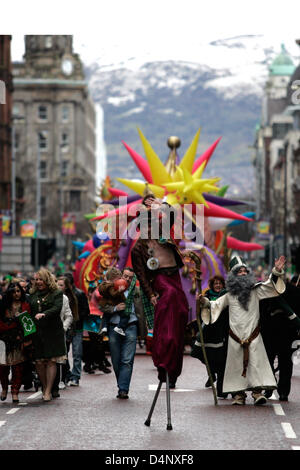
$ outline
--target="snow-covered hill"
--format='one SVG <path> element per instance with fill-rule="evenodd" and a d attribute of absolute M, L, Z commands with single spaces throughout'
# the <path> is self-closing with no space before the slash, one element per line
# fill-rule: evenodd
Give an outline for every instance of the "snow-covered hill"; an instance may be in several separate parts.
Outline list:
<path fill-rule="evenodd" d="M 178 135 L 182 143 L 179 152 L 180 157 L 184 154 L 198 128 L 202 128 L 199 146 L 199 154 L 222 135 L 222 139 L 205 173 L 222 176 L 221 184 L 230 184 L 229 192 L 233 194 L 252 193 L 254 184 L 250 147 L 253 143 L 255 126 L 260 119 L 260 110 L 263 88 L 268 76 L 268 67 L 280 51 L 280 42 L 270 42 L 264 36 L 244 35 L 215 41 L 198 45 L 198 58 L 183 49 L 170 53 L 164 46 L 159 53 L 145 50 L 143 55 L 134 57 L 119 49 L 113 50 L 108 57 L 105 49 L 100 49 L 96 60 L 90 57 L 85 59 L 84 47 L 80 52 L 86 63 L 86 72 L 93 98 L 104 109 L 104 133 L 107 150 L 107 172 L 113 178 L 117 176 L 131 178 L 140 176 L 121 143 L 122 139 L 143 156 L 143 152 L 136 128 L 140 128 L 162 160 L 166 160 L 168 153 L 166 142 L 169 135 Z M 296 45 L 286 44 L 287 50 L 293 50 L 295 66 L 299 64 L 295 55 Z"/>

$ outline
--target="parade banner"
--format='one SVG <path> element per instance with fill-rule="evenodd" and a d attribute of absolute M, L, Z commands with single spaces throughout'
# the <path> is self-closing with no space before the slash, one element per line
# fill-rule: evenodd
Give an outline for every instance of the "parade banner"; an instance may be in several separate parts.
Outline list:
<path fill-rule="evenodd" d="M 76 233 L 76 215 L 71 213 L 64 213 L 62 219 L 62 234 L 65 235 L 75 235 Z"/>
<path fill-rule="evenodd" d="M 266 221 L 259 221 L 256 226 L 258 237 L 259 238 L 264 239 L 268 239 L 270 236 L 270 222 Z"/>
<path fill-rule="evenodd" d="M 20 233 L 21 237 L 25 237 L 36 238 L 36 221 L 34 220 L 21 220 L 20 223 Z"/>
<path fill-rule="evenodd" d="M 2 232 L 3 236 L 11 236 L 12 234 L 12 220 L 11 211 L 7 210 L 2 210 Z"/>
<path fill-rule="evenodd" d="M 25 337 L 32 334 L 36 332 L 36 327 L 30 315 L 27 311 L 23 311 L 25 312 L 21 312 L 17 317 L 21 324 L 23 328 L 24 334 Z"/>

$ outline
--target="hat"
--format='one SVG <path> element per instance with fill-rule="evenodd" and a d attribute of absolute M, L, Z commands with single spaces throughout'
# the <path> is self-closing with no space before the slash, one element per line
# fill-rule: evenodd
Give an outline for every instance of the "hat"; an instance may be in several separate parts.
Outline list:
<path fill-rule="evenodd" d="M 145 201 L 148 197 L 152 197 L 155 198 L 155 195 L 154 194 L 149 187 L 148 183 L 145 183 L 145 188 L 143 194 L 143 198 L 142 203 L 143 205 Z"/>
<path fill-rule="evenodd" d="M 229 270 L 231 271 L 235 271 L 235 270 L 240 268 L 241 267 L 246 267 L 248 270 L 248 266 L 247 265 L 240 256 L 235 256 L 230 260 L 229 265 Z"/>

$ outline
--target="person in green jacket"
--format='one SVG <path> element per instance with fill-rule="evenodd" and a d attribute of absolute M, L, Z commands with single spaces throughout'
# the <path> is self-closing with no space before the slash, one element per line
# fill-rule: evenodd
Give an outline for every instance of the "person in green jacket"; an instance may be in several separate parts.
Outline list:
<path fill-rule="evenodd" d="M 51 401 L 51 390 L 56 374 L 56 363 L 62 363 L 67 359 L 66 352 L 65 339 L 63 326 L 60 315 L 63 303 L 63 292 L 57 288 L 54 276 L 46 268 L 41 268 L 36 274 L 35 286 L 33 290 L 30 294 L 31 314 L 34 320 L 36 327 L 36 331 L 32 336 L 35 366 L 41 382 L 43 391 L 43 401 Z"/>

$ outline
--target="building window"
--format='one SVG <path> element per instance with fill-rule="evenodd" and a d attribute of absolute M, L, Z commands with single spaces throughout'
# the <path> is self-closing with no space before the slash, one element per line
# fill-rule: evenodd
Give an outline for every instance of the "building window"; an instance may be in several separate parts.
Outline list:
<path fill-rule="evenodd" d="M 40 164 L 40 178 L 43 179 L 47 178 L 47 162 L 45 161 L 41 161 Z"/>
<path fill-rule="evenodd" d="M 68 122 L 69 120 L 69 106 L 65 105 L 62 108 L 62 121 L 64 122 Z"/>
<path fill-rule="evenodd" d="M 46 198 L 45 196 L 41 196 L 40 201 L 40 206 L 41 216 L 44 217 L 48 214 L 45 213 L 47 212 L 46 209 L 47 209 L 46 204 Z"/>
<path fill-rule="evenodd" d="M 18 177 L 16 177 L 16 197 L 19 203 L 24 196 L 24 184 L 22 179 Z"/>
<path fill-rule="evenodd" d="M 68 173 L 68 168 L 69 162 L 68 160 L 64 160 L 63 162 L 62 160 L 61 175 L 62 177 L 66 177 Z"/>
<path fill-rule="evenodd" d="M 63 132 L 61 136 L 61 146 L 63 151 L 64 151 L 68 150 L 69 144 L 69 134 L 67 132 Z"/>
<path fill-rule="evenodd" d="M 272 127 L 273 133 L 273 138 L 283 140 L 287 133 L 291 128 L 291 124 L 281 123 L 274 123 Z"/>
<path fill-rule="evenodd" d="M 17 150 L 19 149 L 20 143 L 20 135 L 17 133 L 15 133 L 14 138 L 14 149 Z"/>
<path fill-rule="evenodd" d="M 48 133 L 45 131 L 40 131 L 38 134 L 38 146 L 41 151 L 49 149 L 48 148 Z"/>
<path fill-rule="evenodd" d="M 47 121 L 48 118 L 47 107 L 46 105 L 39 105 L 38 110 L 38 116 L 39 120 Z"/>
<path fill-rule="evenodd" d="M 47 48 L 51 48 L 52 46 L 52 37 L 50 36 L 46 36 L 45 41 L 45 47 Z"/>
<path fill-rule="evenodd" d="M 70 191 L 70 210 L 75 212 L 81 210 L 81 192 L 76 190 L 72 191 Z"/>
<path fill-rule="evenodd" d="M 20 113 L 20 108 L 18 104 L 14 104 L 13 107 L 13 116 L 18 116 Z"/>

